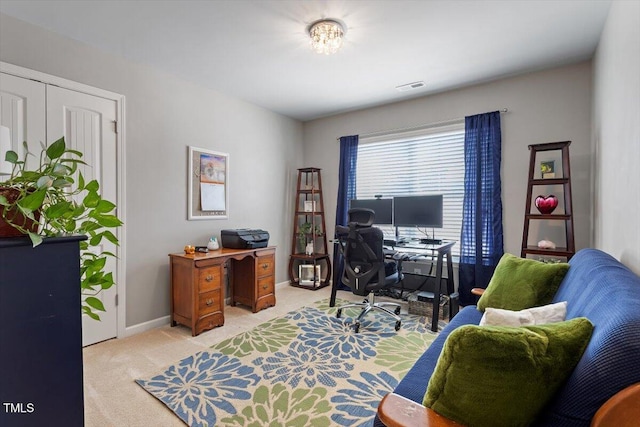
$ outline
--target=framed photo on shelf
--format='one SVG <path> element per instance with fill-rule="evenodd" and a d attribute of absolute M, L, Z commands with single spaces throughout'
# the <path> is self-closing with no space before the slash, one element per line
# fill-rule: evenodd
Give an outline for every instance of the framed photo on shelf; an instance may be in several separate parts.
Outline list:
<path fill-rule="evenodd" d="M 314 270 L 314 265 L 310 264 L 300 264 L 299 267 L 299 284 L 306 286 L 316 286 L 320 284 L 320 274 L 321 272 L 320 265 L 315 265 L 315 273 Z"/>
<path fill-rule="evenodd" d="M 555 161 L 551 160 L 549 161 L 542 161 L 540 164 L 541 175 L 543 179 L 554 178 L 555 178 L 555 169 L 554 167 Z"/>
<path fill-rule="evenodd" d="M 229 154 L 189 146 L 188 155 L 188 220 L 224 219 L 228 219 L 229 207 Z"/>
<path fill-rule="evenodd" d="M 304 212 L 315 212 L 316 210 L 316 202 L 314 201 L 304 201 Z"/>

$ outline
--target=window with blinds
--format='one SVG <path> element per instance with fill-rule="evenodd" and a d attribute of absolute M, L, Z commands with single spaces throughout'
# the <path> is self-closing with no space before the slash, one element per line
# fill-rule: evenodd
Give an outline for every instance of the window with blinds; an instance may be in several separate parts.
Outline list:
<path fill-rule="evenodd" d="M 405 227 L 398 230 L 400 236 L 422 238 L 426 237 L 447 240 L 460 241 L 464 187 L 464 122 L 454 125 L 379 137 L 361 138 L 359 143 L 356 173 L 356 198 L 361 199 L 371 199 L 378 195 L 384 197 L 439 194 L 443 194 L 443 229 L 409 228 Z M 378 226 L 390 237 L 396 233 L 393 227 Z M 459 257 L 459 243 L 452 248 L 452 256 Z"/>

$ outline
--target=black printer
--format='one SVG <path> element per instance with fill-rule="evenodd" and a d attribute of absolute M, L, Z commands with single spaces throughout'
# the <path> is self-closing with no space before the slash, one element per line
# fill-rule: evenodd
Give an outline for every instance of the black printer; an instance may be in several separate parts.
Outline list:
<path fill-rule="evenodd" d="M 221 238 L 222 246 L 226 248 L 241 249 L 263 248 L 268 246 L 269 234 L 268 232 L 260 229 L 229 229 L 221 231 Z"/>

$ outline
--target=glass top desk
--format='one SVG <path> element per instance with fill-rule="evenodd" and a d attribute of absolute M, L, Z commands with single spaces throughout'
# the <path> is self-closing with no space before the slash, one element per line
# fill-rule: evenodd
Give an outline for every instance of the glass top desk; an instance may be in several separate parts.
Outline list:
<path fill-rule="evenodd" d="M 435 286 L 433 290 L 433 310 L 431 330 L 436 332 L 438 327 L 439 308 L 441 300 L 441 294 L 447 295 L 449 299 L 449 321 L 458 312 L 458 295 L 455 291 L 453 275 L 453 267 L 451 251 L 452 247 L 456 244 L 456 241 L 443 241 L 438 244 L 423 244 L 418 241 L 409 241 L 405 243 L 400 243 L 390 246 L 385 246 L 385 255 L 396 260 L 401 268 L 403 263 L 414 262 L 436 261 L 435 268 L 435 275 L 430 274 L 416 274 L 425 277 L 425 279 L 419 288 L 420 291 L 430 278 L 435 278 Z M 443 273 L 443 266 L 445 257 L 447 266 L 446 289 L 442 290 Z"/>

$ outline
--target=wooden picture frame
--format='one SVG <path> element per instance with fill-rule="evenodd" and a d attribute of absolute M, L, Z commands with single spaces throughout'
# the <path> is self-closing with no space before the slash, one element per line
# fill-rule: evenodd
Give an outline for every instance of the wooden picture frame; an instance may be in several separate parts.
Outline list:
<path fill-rule="evenodd" d="M 229 215 L 229 154 L 196 147 L 189 146 L 188 153 L 188 220 L 228 219 Z"/>

